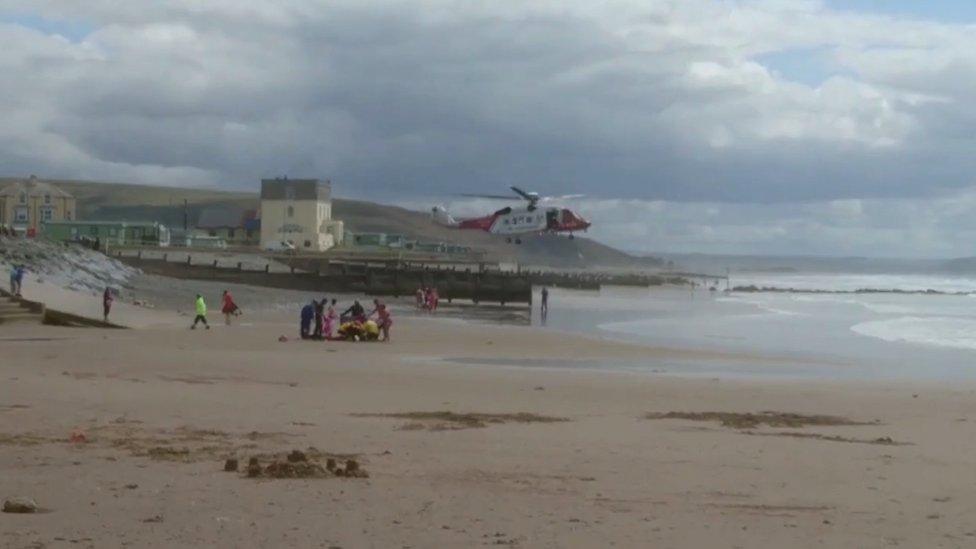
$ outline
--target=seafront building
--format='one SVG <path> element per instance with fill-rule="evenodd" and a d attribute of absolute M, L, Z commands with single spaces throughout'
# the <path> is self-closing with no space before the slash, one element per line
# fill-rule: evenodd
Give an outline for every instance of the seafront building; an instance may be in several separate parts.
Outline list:
<path fill-rule="evenodd" d="M 226 207 L 212 207 L 202 210 L 195 226 L 196 231 L 193 237 L 197 239 L 204 236 L 221 238 L 229 246 L 258 246 L 260 239 L 260 228 L 261 222 L 257 210 L 253 209 Z"/>
<path fill-rule="evenodd" d="M 262 179 L 261 198 L 260 244 L 263 249 L 277 248 L 279 243 L 288 242 L 299 251 L 320 252 L 341 244 L 343 240 L 344 226 L 342 221 L 332 219 L 331 182 L 314 179 L 291 179 L 286 178 Z"/>
<path fill-rule="evenodd" d="M 36 232 L 40 227 L 41 223 L 76 219 L 76 200 L 71 194 L 49 183 L 40 180 L 32 174 L 28 179 L 14 182 L 0 188 L 0 225 L 11 226 L 19 232 Z"/>
<path fill-rule="evenodd" d="M 44 237 L 54 241 L 77 242 L 98 242 L 100 248 L 104 249 L 109 246 L 170 246 L 170 232 L 163 224 L 153 222 L 103 221 L 50 221 L 41 223 L 40 232 Z"/>

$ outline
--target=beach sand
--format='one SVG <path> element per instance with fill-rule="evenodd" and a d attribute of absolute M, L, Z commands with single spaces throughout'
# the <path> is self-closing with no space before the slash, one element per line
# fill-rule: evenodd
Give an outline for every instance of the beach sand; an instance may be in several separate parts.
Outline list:
<path fill-rule="evenodd" d="M 675 377 L 642 373 L 477 364 L 479 359 L 505 364 L 615 361 L 720 360 L 724 357 L 694 350 L 656 349 L 529 328 L 398 317 L 390 345 L 278 341 L 279 335 L 294 336 L 293 316 L 271 311 L 244 315 L 242 325 L 227 327 L 212 313 L 213 330 L 187 330 L 188 318 L 172 311 L 123 307 L 119 314 L 143 327 L 131 330 L 68 329 L 33 325 L 0 325 L 0 497 L 33 497 L 43 513 L 0 515 L 1 547 L 743 547 L 959 547 L 976 545 L 972 456 L 976 454 L 976 388 L 961 385 L 744 380 Z M 249 478 L 244 470 L 253 455 L 263 467 L 297 448 L 314 464 L 355 459 L 369 477 Z M 765 411 L 830 417 L 730 415 Z M 727 415 L 667 417 L 667 412 L 723 412 Z M 240 472 L 224 472 L 227 457 L 240 459 Z"/>

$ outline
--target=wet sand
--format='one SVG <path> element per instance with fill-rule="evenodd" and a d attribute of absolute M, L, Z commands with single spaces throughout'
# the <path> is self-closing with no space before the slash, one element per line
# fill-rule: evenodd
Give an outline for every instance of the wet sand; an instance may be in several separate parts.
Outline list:
<path fill-rule="evenodd" d="M 605 361 L 725 360 L 723 356 L 693 350 L 649 348 L 534 329 L 397 317 L 392 344 L 278 342 L 296 331 L 289 314 L 270 312 L 242 317 L 246 324 L 227 328 L 213 314 L 214 330 L 186 330 L 187 318 L 169 310 L 119 309 L 143 328 L 132 330 L 67 329 L 26 325 L 0 326 L 0 498 L 28 496 L 46 512 L 26 515 L 0 514 L 0 547 L 610 547 L 961 547 L 975 544 L 972 456 L 976 454 L 976 388 L 965 385 L 694 379 L 640 373 L 459 363 L 442 360 L 461 357 L 503 361 Z M 355 460 L 369 478 L 323 474 L 308 478 L 247 477 L 247 462 L 254 456 L 264 468 L 298 449 L 316 466 Z M 239 460 L 238 471 L 223 471 L 227 457 Z"/>

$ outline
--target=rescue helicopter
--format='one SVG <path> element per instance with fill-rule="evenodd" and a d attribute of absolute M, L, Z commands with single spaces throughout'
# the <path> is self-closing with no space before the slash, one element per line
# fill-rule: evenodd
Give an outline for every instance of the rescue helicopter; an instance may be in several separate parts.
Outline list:
<path fill-rule="evenodd" d="M 519 200 L 525 202 L 524 206 L 506 207 L 485 216 L 458 220 L 449 214 L 443 206 L 432 207 L 432 220 L 442 226 L 464 230 L 481 230 L 492 234 L 503 235 L 508 243 L 521 244 L 521 236 L 530 234 L 561 233 L 569 233 L 569 238 L 574 239 L 574 232 L 587 230 L 592 224 L 575 211 L 568 208 L 555 206 L 541 206 L 541 204 L 583 197 L 583 195 L 543 196 L 535 192 L 527 192 L 517 187 L 511 186 L 514 195 L 496 195 L 462 194 L 463 197 L 510 201 Z"/>

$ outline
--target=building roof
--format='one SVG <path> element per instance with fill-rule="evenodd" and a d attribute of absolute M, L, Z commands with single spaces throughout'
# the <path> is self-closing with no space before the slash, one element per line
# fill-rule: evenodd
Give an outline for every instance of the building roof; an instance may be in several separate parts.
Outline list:
<path fill-rule="evenodd" d="M 277 178 L 273 179 L 262 179 L 261 200 L 311 200 L 326 201 L 331 200 L 331 182 L 317 179 L 300 179 Z"/>
<path fill-rule="evenodd" d="M 160 222 L 148 221 L 90 221 L 68 220 L 56 220 L 54 221 L 43 221 L 42 224 L 47 225 L 85 226 L 124 226 L 128 227 L 149 226 L 160 226 Z"/>
<path fill-rule="evenodd" d="M 252 209 L 232 208 L 215 208 L 203 209 L 195 226 L 202 229 L 233 228 L 247 227 L 257 216 L 257 211 Z"/>
<path fill-rule="evenodd" d="M 0 197 L 19 197 L 22 193 L 26 192 L 29 197 L 49 195 L 55 197 L 72 198 L 71 194 L 49 183 L 41 181 L 32 175 L 30 178 L 12 183 L 0 189 Z"/>

